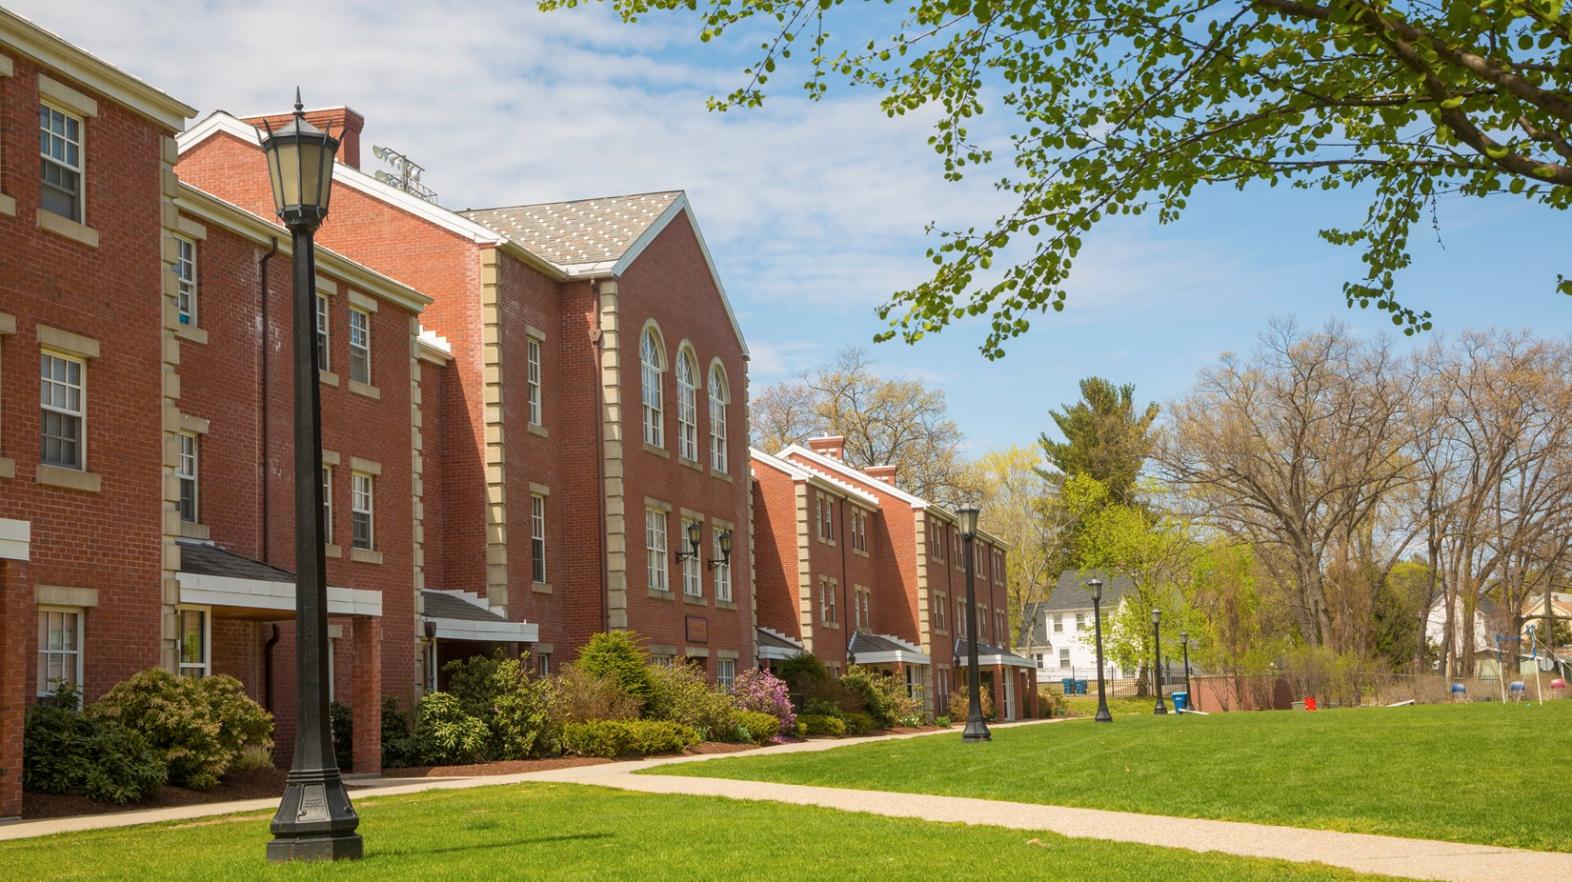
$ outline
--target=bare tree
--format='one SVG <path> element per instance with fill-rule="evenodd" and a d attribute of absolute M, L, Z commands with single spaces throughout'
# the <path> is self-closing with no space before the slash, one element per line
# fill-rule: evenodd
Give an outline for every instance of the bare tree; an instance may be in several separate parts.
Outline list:
<path fill-rule="evenodd" d="M 1274 323 L 1250 359 L 1226 354 L 1218 366 L 1203 371 L 1191 396 L 1170 406 L 1170 423 L 1159 442 L 1155 457 L 1168 483 L 1187 492 L 1203 521 L 1266 549 L 1262 561 L 1270 568 L 1285 564 L 1301 635 L 1307 643 L 1341 649 L 1350 629 L 1336 619 L 1361 613 L 1361 606 L 1343 602 L 1333 606 L 1326 577 L 1329 548 L 1366 529 L 1389 494 L 1416 479 L 1409 456 L 1413 394 L 1411 374 L 1403 370 L 1387 341 L 1360 342 L 1342 325 L 1332 324 L 1313 334 L 1304 334 L 1291 322 Z"/>
<path fill-rule="evenodd" d="M 976 493 L 966 482 L 961 446 L 966 436 L 949 416 L 944 393 L 916 379 L 898 379 L 881 376 L 866 350 L 854 348 L 842 351 L 835 360 L 798 378 L 769 387 L 752 399 L 754 444 L 772 452 L 792 443 L 803 443 L 818 434 L 840 435 L 846 439 L 845 458 L 854 467 L 895 465 L 897 485 L 922 497 L 949 504 Z"/>

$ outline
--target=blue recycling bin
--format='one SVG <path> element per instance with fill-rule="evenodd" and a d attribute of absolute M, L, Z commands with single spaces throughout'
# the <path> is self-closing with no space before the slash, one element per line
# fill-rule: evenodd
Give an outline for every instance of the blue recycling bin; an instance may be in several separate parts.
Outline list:
<path fill-rule="evenodd" d="M 1077 679 L 1075 682 L 1075 690 L 1077 695 L 1084 695 L 1088 694 L 1088 681 L 1085 679 Z"/>
<path fill-rule="evenodd" d="M 1184 713 L 1188 708 L 1188 696 L 1187 692 L 1181 691 L 1175 691 L 1171 695 L 1174 708 L 1177 713 Z"/>
<path fill-rule="evenodd" d="M 1067 695 L 1075 695 L 1075 680 L 1071 678 L 1064 678 L 1061 680 L 1062 688 L 1062 694 Z"/>

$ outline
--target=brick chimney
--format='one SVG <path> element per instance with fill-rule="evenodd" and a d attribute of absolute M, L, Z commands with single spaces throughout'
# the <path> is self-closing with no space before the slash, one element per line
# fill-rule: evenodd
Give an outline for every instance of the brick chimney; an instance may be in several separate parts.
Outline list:
<path fill-rule="evenodd" d="M 838 461 L 844 461 L 844 454 L 845 440 L 844 436 L 827 436 L 825 437 L 809 439 L 808 446 L 815 452 Z"/>
<path fill-rule="evenodd" d="M 866 474 L 880 481 L 894 486 L 897 466 L 893 465 L 877 465 L 867 467 L 863 469 Z"/>
<path fill-rule="evenodd" d="M 318 128 L 327 131 L 340 141 L 337 157 L 338 162 L 358 170 L 360 166 L 360 138 L 364 123 L 364 116 L 346 106 L 307 110 L 304 114 L 307 121 Z M 288 123 L 292 116 L 290 112 L 244 118 L 244 122 L 260 128 L 265 123 L 275 129 Z"/>

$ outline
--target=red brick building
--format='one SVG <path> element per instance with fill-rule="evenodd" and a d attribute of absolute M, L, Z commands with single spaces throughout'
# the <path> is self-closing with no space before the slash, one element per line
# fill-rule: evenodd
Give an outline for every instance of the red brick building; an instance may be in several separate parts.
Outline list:
<path fill-rule="evenodd" d="M 430 342 L 419 382 L 443 393 L 422 411 L 415 579 L 424 601 L 461 599 L 514 623 L 537 625 L 536 663 L 550 671 L 597 630 L 630 628 L 642 634 L 656 658 L 687 658 L 724 683 L 754 658 L 753 602 L 749 579 L 732 576 L 751 572 L 746 451 L 747 349 L 685 196 L 678 191 L 453 213 L 358 170 L 361 117 L 345 107 L 308 112 L 313 123 L 344 131 L 332 211 L 317 241 L 433 297 L 421 320 Z M 252 123 L 217 112 L 181 137 L 180 178 L 257 213 L 271 202 Z M 435 660 L 488 648 L 495 642 L 456 626 L 432 634 Z M 690 524 L 697 524 L 698 547 L 687 543 Z"/>
<path fill-rule="evenodd" d="M 754 531 L 759 550 L 758 593 L 761 658 L 769 660 L 808 650 L 834 669 L 853 662 L 887 671 L 907 682 L 909 694 L 922 698 L 937 713 L 944 712 L 950 692 L 965 684 L 967 615 L 977 615 L 979 666 L 1003 720 L 1036 713 L 1036 685 L 1031 662 L 1010 652 L 1005 561 L 1006 545 L 980 530 L 974 546 L 976 609 L 967 610 L 962 542 L 954 513 L 896 487 L 893 467 L 856 470 L 843 461 L 844 439 L 831 436 L 788 448 L 775 456 L 754 450 L 752 470 L 755 482 Z"/>
<path fill-rule="evenodd" d="M 178 549 L 172 481 L 182 375 L 174 323 L 175 136 L 194 110 L 5 10 L 0 10 L 0 271 L 0 818 L 20 812 L 22 714 L 28 704 L 62 678 L 81 685 L 91 699 L 132 670 L 176 663 L 179 644 Z"/>

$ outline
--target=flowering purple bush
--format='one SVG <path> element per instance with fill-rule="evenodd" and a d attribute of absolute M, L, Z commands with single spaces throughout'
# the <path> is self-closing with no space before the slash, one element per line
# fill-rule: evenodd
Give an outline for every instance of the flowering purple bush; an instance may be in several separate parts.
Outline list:
<path fill-rule="evenodd" d="M 784 681 L 764 670 L 746 670 L 735 677 L 732 693 L 739 709 L 769 714 L 780 721 L 780 737 L 790 737 L 795 730 L 796 717 L 790 700 L 788 687 Z"/>

